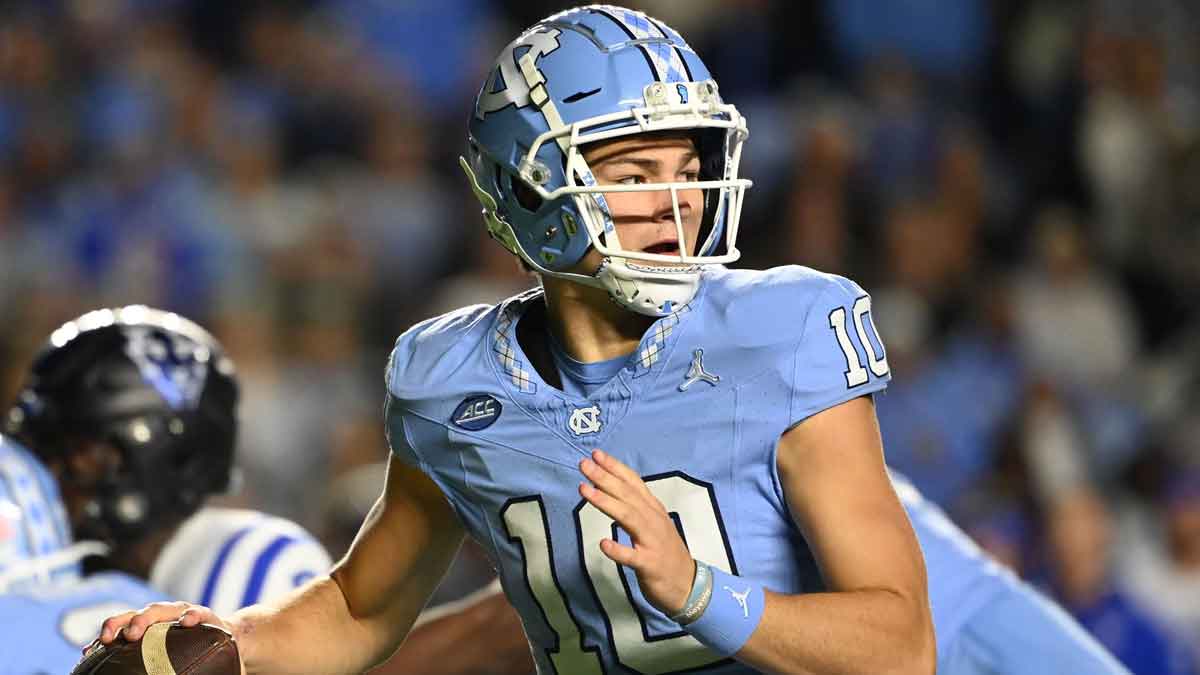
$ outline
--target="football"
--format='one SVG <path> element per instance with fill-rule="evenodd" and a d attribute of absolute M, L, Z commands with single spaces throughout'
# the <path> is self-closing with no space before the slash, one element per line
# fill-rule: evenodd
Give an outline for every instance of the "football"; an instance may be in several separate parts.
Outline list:
<path fill-rule="evenodd" d="M 129 642 L 119 637 L 108 645 L 98 645 L 88 650 L 70 675 L 241 675 L 237 644 L 230 633 L 216 626 L 205 624 L 185 628 L 177 623 L 160 623 L 151 626 L 138 642 Z"/>

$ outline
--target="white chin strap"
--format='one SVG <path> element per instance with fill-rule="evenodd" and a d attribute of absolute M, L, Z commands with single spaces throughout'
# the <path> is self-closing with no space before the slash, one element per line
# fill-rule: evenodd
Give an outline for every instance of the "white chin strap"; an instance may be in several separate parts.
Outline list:
<path fill-rule="evenodd" d="M 642 315 L 657 317 L 665 316 L 685 305 L 695 296 L 700 281 L 701 267 L 697 265 L 682 267 L 652 266 L 618 258 L 606 258 L 594 277 L 616 303 L 626 309 Z"/>

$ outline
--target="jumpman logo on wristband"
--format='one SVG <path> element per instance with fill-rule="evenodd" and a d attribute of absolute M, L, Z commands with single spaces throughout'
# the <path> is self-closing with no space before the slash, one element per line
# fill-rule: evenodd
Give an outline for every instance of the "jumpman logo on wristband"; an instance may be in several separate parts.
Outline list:
<path fill-rule="evenodd" d="M 735 600 L 742 607 L 744 618 L 748 618 L 748 612 L 747 599 L 752 589 L 749 586 L 744 592 L 739 593 L 728 586 L 723 586 L 724 590 L 727 590 Z"/>

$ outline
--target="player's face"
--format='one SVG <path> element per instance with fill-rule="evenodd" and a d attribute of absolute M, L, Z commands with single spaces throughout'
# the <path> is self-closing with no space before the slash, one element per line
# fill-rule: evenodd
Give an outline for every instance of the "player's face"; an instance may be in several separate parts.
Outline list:
<path fill-rule="evenodd" d="M 697 239 L 703 214 L 703 194 L 701 189 L 678 190 L 679 214 L 685 237 L 684 243 L 679 241 L 670 191 L 609 192 L 605 195 L 621 245 L 625 250 L 667 255 L 694 254 L 698 245 Z M 599 185 L 639 185 L 652 183 L 693 182 L 699 180 L 700 160 L 694 141 L 683 135 L 626 138 L 585 148 L 583 155 Z M 593 250 L 581 263 L 593 270 L 599 263 L 599 255 Z"/>
<path fill-rule="evenodd" d="M 50 468 L 58 481 L 72 527 L 78 530 L 86 520 L 96 487 L 103 478 L 120 470 L 123 460 L 120 451 L 109 443 L 89 439 L 73 438 L 68 444 L 69 450 L 64 457 L 50 462 Z M 97 533 L 83 533 L 93 536 Z"/>

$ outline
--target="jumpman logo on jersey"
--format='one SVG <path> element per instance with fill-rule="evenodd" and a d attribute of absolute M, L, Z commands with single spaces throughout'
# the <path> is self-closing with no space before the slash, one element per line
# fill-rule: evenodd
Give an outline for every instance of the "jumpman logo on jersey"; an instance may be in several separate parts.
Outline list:
<path fill-rule="evenodd" d="M 741 607 L 743 611 L 744 618 L 748 618 L 748 612 L 747 599 L 752 589 L 749 587 L 743 592 L 739 593 L 730 587 L 728 586 L 723 586 L 723 589 L 729 592 L 733 598 Z"/>
<path fill-rule="evenodd" d="M 702 360 L 703 356 L 703 349 L 698 348 L 694 350 L 692 361 L 683 383 L 679 385 L 678 390 L 682 392 L 693 384 L 698 381 L 703 381 L 715 386 L 720 380 L 720 376 L 706 372 L 704 368 Z"/>

